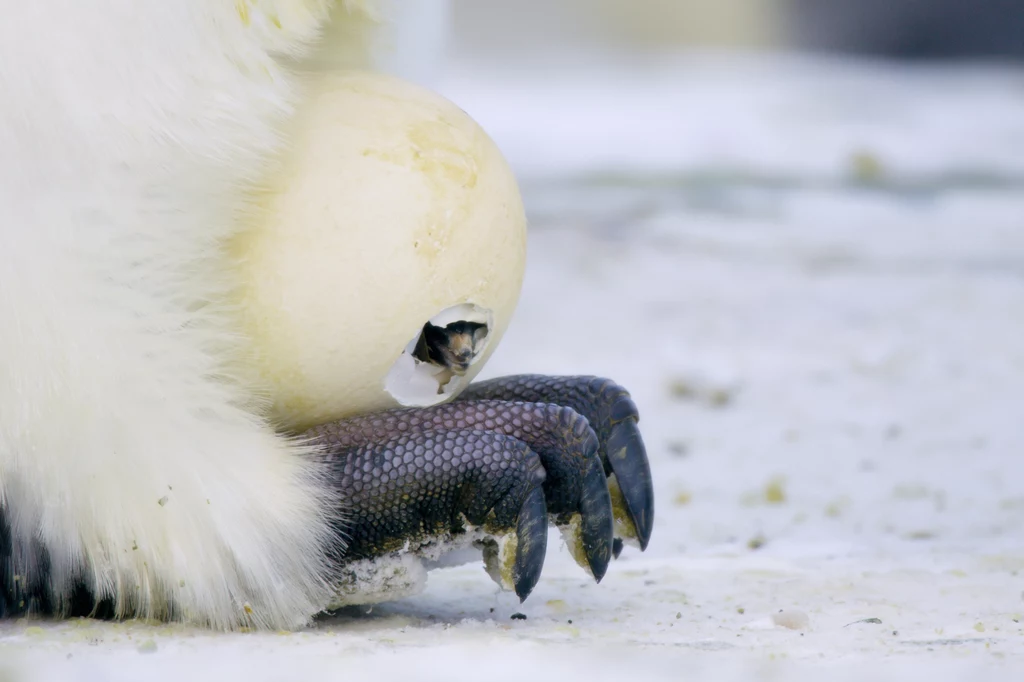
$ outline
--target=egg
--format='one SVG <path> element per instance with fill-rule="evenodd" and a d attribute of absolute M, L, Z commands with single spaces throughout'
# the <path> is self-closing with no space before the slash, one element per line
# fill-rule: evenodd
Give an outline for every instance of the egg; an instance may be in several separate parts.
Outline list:
<path fill-rule="evenodd" d="M 369 72 L 311 73 L 287 134 L 287 150 L 256 202 L 251 223 L 231 245 L 231 259 L 241 275 L 238 302 L 247 345 L 246 360 L 266 391 L 272 420 L 294 430 L 352 415 L 399 406 L 426 406 L 452 399 L 478 373 L 504 334 L 518 301 L 525 269 L 526 219 L 515 177 L 493 140 L 463 111 L 437 94 L 397 78 Z M 433 360 L 424 352 L 425 330 L 471 330 L 471 347 L 462 354 L 467 366 L 453 369 Z"/>

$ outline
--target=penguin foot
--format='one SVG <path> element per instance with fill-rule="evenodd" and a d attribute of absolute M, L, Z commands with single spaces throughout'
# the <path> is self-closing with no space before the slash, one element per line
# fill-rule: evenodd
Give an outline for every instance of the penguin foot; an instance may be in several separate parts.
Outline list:
<path fill-rule="evenodd" d="M 527 597 L 539 579 L 546 551 L 548 521 L 571 533 L 570 548 L 577 561 L 599 582 L 623 544 L 616 536 L 636 541 L 642 551 L 648 545 L 653 521 L 653 493 L 648 459 L 637 427 L 638 413 L 627 391 L 609 380 L 590 377 L 552 377 L 521 374 L 472 385 L 454 402 L 433 407 L 396 409 L 319 426 L 304 434 L 324 446 L 332 478 L 346 502 L 345 519 L 339 530 L 348 539 L 342 562 L 379 558 L 394 553 L 436 550 L 439 543 L 456 545 L 468 538 L 483 550 L 492 576 L 514 588 L 521 600 Z M 511 537 L 503 557 L 493 539 Z"/>

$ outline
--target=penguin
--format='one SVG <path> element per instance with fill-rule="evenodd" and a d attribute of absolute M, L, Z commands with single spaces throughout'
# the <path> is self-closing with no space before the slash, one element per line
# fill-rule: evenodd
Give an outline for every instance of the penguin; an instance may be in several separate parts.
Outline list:
<path fill-rule="evenodd" d="M 372 65 L 372 38 L 389 8 L 368 0 L 178 0 L 174 2 L 0 0 L 0 379 L 0 617 L 38 613 L 177 621 L 219 630 L 302 628 L 337 599 L 339 561 L 357 538 L 371 548 L 402 544 L 373 525 L 391 513 L 366 488 L 342 449 L 356 431 L 330 427 L 319 440 L 305 428 L 394 408 L 395 431 L 383 445 L 352 445 L 370 468 L 404 448 L 434 443 L 437 461 L 460 453 L 464 467 L 492 466 L 442 444 L 471 441 L 519 460 L 493 467 L 493 476 L 516 476 L 513 503 L 495 506 L 532 514 L 531 523 L 519 522 L 520 548 L 531 548 L 515 587 L 524 597 L 538 576 L 546 528 L 538 455 L 510 436 L 467 431 L 446 440 L 428 425 L 419 435 L 398 431 L 402 420 L 429 418 L 399 409 L 455 400 L 479 370 L 507 325 L 519 295 L 525 252 L 525 216 L 511 173 L 489 139 L 458 108 L 428 93 L 362 69 Z M 567 496 L 598 516 L 583 550 L 598 579 L 611 553 L 612 510 L 596 443 L 583 416 L 539 404 L 553 384 L 522 380 L 480 390 L 489 424 L 498 424 L 493 398 L 507 395 L 515 410 L 562 415 L 553 424 L 578 436 L 589 462 L 588 494 Z M 646 457 L 634 428 L 636 411 L 623 389 L 587 378 L 568 396 L 593 395 L 611 438 L 637 457 L 618 457 L 614 466 L 644 547 L 653 510 Z M 427 392 L 399 394 L 394 372 L 423 365 L 439 370 L 443 378 Z M 475 408 L 439 405 L 465 420 Z M 388 481 L 387 468 L 372 470 L 377 484 Z M 428 480 L 412 472 L 405 480 L 410 487 Z M 359 519 L 369 519 L 362 535 L 352 530 Z"/>

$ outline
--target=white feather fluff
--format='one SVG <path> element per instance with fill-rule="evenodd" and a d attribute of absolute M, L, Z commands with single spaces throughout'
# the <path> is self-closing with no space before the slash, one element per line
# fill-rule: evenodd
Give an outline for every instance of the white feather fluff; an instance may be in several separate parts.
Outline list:
<path fill-rule="evenodd" d="M 250 197 L 273 167 L 278 134 L 301 94 L 282 60 L 313 59 L 310 50 L 333 4 L 325 0 L 0 0 L 0 359 L 0 501 L 13 534 L 12 575 L 32 568 L 18 563 L 38 544 L 49 554 L 52 596 L 60 603 L 75 580 L 83 580 L 101 597 L 115 597 L 119 615 L 179 619 L 219 628 L 300 626 L 329 601 L 331 581 L 323 551 L 333 542 L 327 516 L 339 504 L 327 493 L 309 456 L 269 428 L 252 396 L 259 393 L 232 368 L 234 311 L 223 303 L 235 282 L 220 247 L 244 226 Z M 342 20 L 361 3 L 344 3 L 335 20 Z"/>

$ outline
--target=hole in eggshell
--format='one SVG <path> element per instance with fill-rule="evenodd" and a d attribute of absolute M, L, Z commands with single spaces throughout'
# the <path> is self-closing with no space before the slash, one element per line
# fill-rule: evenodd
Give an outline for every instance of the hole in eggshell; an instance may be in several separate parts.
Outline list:
<path fill-rule="evenodd" d="M 424 407 L 442 403 L 458 394 L 466 384 L 465 372 L 484 356 L 491 339 L 490 331 L 494 325 L 491 310 L 469 303 L 448 307 L 431 317 L 411 340 L 385 378 L 385 389 L 401 406 Z M 445 340 L 450 340 L 451 350 L 462 349 L 462 358 L 467 354 L 466 348 L 472 347 L 472 353 L 465 369 L 445 364 L 445 354 L 437 351 L 446 349 Z"/>

